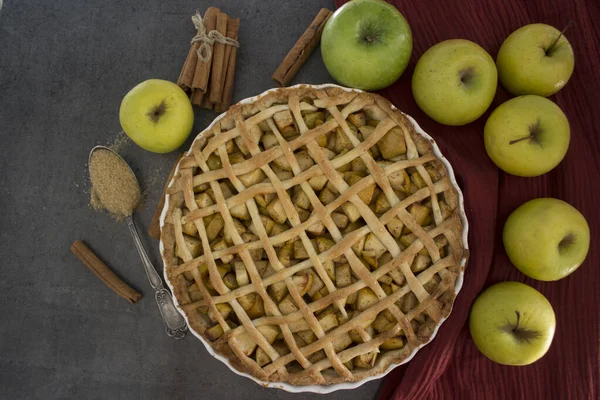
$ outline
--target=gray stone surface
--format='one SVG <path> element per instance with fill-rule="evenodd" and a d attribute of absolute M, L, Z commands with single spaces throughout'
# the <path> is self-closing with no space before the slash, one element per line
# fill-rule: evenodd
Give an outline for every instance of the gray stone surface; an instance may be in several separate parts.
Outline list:
<path fill-rule="evenodd" d="M 0 239 L 0 316 L 0 398 L 157 399 L 167 398 L 238 399 L 312 398 L 320 396 L 289 394 L 279 390 L 266 390 L 245 378 L 239 377 L 207 353 L 202 344 L 191 335 L 179 343 L 166 336 L 148 283 L 126 226 L 89 209 L 86 162 L 90 148 L 116 140 L 120 128 L 118 117 L 119 102 L 128 90 L 139 82 L 149 78 L 176 80 L 194 31 L 189 17 L 196 8 L 206 9 L 207 1 L 109 0 L 6 0 L 0 14 L 0 207 L 2 211 Z M 221 0 L 214 4 L 242 20 L 235 94 L 236 101 L 274 87 L 270 75 L 321 6 L 334 7 L 331 1 L 282 2 L 277 0 L 236 2 Z M 136 219 L 142 233 L 147 230 L 163 184 L 177 154 L 155 155 L 130 144 L 121 151 L 136 172 L 146 194 L 146 203 Z M 110 291 L 75 258 L 68 248 L 75 239 L 83 239 L 117 272 L 146 296 L 133 306 Z M 316 51 L 294 82 L 319 83 L 331 81 Z M 375 397 L 380 381 L 373 382 L 351 392 L 338 392 L 327 397 L 333 399 Z M 195 131 L 200 132 L 214 117 L 213 113 L 203 110 L 196 113 Z M 146 236 L 145 244 L 158 270 L 162 270 L 157 243 Z"/>

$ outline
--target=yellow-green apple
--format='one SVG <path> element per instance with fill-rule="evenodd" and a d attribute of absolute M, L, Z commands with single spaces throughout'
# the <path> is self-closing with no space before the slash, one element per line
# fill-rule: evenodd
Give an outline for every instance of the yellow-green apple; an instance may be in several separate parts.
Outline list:
<path fill-rule="evenodd" d="M 558 280 L 574 272 L 585 259 L 589 249 L 590 239 L 590 231 L 586 219 L 578 210 L 566 202 L 553 198 L 539 198 L 526 202 L 511 213 L 504 226 L 503 235 L 504 246 L 510 260 L 519 270 L 529 277 L 544 281 L 553 281 Z"/>
<path fill-rule="evenodd" d="M 143 149 L 157 153 L 166 153 L 174 150 L 181 146 L 190 135 L 194 120 L 193 110 L 189 99 L 184 91 L 177 85 L 168 81 L 156 79 L 150 79 L 139 84 L 129 91 L 123 99 L 120 108 L 120 121 L 123 131 L 138 145 Z"/>
<path fill-rule="evenodd" d="M 353 0 L 340 7 L 331 17 L 325 25 L 321 40 L 321 52 L 324 63 L 331 76 L 340 84 L 365 90 L 378 90 L 390 85 L 399 78 L 404 71 L 409 61 L 412 51 L 412 35 L 409 25 L 403 15 L 393 6 L 381 0 Z"/>
<path fill-rule="evenodd" d="M 491 360 L 501 364 L 519 366 L 531 364 L 545 355 L 551 344 L 555 332 L 556 322 L 555 315 L 551 304 L 541 293 L 529 286 L 519 282 L 501 282 L 488 288 L 478 296 L 473 305 L 470 313 L 469 324 L 471 335 L 476 346 L 483 354 Z"/>
<path fill-rule="evenodd" d="M 542 175 L 557 166 L 565 156 L 569 146 L 570 138 L 570 130 L 569 123 L 564 113 L 555 103 L 543 97 L 532 95 L 527 95 L 511 99 L 502 104 L 491 113 L 484 127 L 484 139 L 486 151 L 494 163 L 501 169 L 508 173 L 519 176 L 530 177 Z"/>
<path fill-rule="evenodd" d="M 515 31 L 504 41 L 497 55 L 497 66 L 500 80 L 503 86 L 510 92 L 516 95 L 533 94 L 543 96 L 549 96 L 555 93 L 565 86 L 572 74 L 574 67 L 574 56 L 572 48 L 566 37 L 554 27 L 544 24 L 529 24 Z"/>
<path fill-rule="evenodd" d="M 440 123 L 454 126 L 467 124 L 479 118 L 489 107 L 494 97 L 497 86 L 497 71 L 493 59 L 482 47 L 470 41 L 461 39 L 454 39 L 441 42 L 428 49 L 421 57 L 417 63 L 412 80 L 412 92 L 419 107 L 430 117 Z"/>

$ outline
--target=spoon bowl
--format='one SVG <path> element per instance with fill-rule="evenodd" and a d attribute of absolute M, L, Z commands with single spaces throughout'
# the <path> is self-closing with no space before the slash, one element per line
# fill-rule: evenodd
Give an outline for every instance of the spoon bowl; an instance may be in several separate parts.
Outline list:
<path fill-rule="evenodd" d="M 88 171 L 91 176 L 91 171 L 89 170 L 91 163 L 92 157 L 94 153 L 99 150 L 108 151 L 117 157 L 125 165 L 126 165 L 137 186 L 138 191 L 142 192 L 141 191 L 139 182 L 135 174 L 128 163 L 118 153 L 107 146 L 98 145 L 91 149 L 88 158 Z"/>

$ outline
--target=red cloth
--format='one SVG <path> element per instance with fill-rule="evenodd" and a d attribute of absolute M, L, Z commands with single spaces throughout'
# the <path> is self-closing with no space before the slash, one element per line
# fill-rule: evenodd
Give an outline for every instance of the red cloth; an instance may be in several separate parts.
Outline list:
<path fill-rule="evenodd" d="M 469 242 L 471 257 L 466 271 L 464 287 L 457 298 L 450 318 L 444 323 L 435 339 L 420 351 L 409 364 L 396 368 L 384 381 L 378 399 L 577 399 L 600 399 L 600 258 L 598 254 L 600 242 L 599 184 L 600 126 L 600 29 L 596 23 L 600 18 L 600 3 L 596 0 L 548 0 L 510 1 L 477 0 L 417 1 L 405 0 L 394 2 L 412 27 L 414 48 L 409 68 L 394 85 L 380 92 L 403 111 L 414 117 L 435 140 L 453 166 L 465 196 L 465 205 L 470 225 Z M 417 107 L 411 92 L 411 79 L 415 63 L 427 48 L 443 40 L 454 38 L 469 39 L 481 45 L 495 58 L 501 43 L 511 32 L 528 23 L 543 22 L 562 29 L 572 18 L 575 22 L 566 35 L 573 46 L 576 60 L 574 74 L 564 89 L 551 98 L 567 115 L 571 128 L 571 143 L 566 158 L 552 171 L 538 178 L 520 178 L 500 172 L 486 155 L 483 142 L 483 127 L 490 111 L 511 97 L 499 84 L 495 100 L 486 114 L 474 123 L 461 127 L 447 127 L 434 122 Z M 493 363 L 483 356 L 472 343 L 467 324 L 470 307 L 474 299 L 486 287 L 505 280 L 521 281 L 539 290 L 553 305 L 558 320 L 555 337 L 548 354 L 539 361 L 526 367 L 508 367 Z M 509 263 L 501 241 L 501 232 L 507 216 L 522 203 L 537 197 L 555 197 L 568 202 L 582 212 L 590 225 L 592 240 L 588 258 L 576 272 L 560 281 L 544 283 L 527 278 Z M 336 0 L 339 7 L 344 1 Z"/>

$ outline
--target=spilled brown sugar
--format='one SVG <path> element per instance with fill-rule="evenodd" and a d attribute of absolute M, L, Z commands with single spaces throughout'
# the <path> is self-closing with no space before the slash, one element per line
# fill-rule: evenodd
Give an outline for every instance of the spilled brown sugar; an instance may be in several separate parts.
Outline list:
<path fill-rule="evenodd" d="M 90 161 L 89 169 L 92 187 L 91 194 L 90 203 L 93 208 L 98 210 L 105 209 L 118 221 L 122 220 L 133 212 L 141 200 L 140 188 L 134 175 L 127 164 L 115 153 L 109 150 L 101 149 L 93 151 Z"/>
<path fill-rule="evenodd" d="M 121 131 L 113 138 L 112 139 L 106 146 L 112 150 L 117 153 L 122 153 L 122 151 L 126 149 L 131 143 L 131 141 L 126 134 L 122 131 Z"/>

